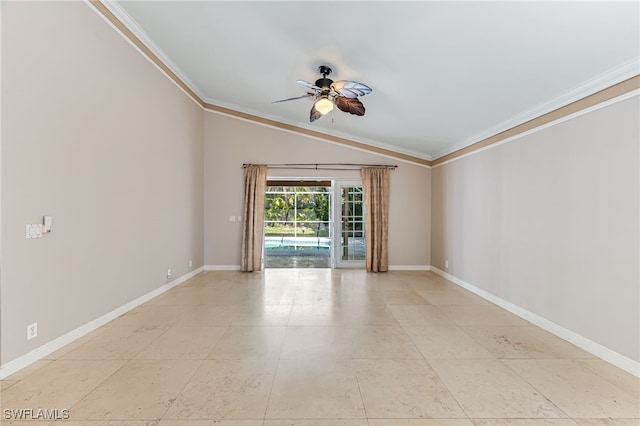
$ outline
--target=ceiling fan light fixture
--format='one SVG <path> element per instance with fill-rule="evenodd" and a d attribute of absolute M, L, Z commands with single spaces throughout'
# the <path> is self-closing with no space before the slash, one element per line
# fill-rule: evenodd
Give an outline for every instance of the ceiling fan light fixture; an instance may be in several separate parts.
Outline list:
<path fill-rule="evenodd" d="M 324 115 L 333 110 L 334 105 L 333 104 L 327 97 L 322 97 L 315 103 L 315 107 L 317 111 Z"/>
<path fill-rule="evenodd" d="M 305 98 L 315 100 L 309 114 L 309 121 L 312 123 L 319 119 L 334 109 L 334 105 L 340 110 L 358 116 L 363 116 L 365 113 L 365 106 L 359 101 L 358 97 L 371 93 L 372 89 L 364 84 L 355 81 L 347 80 L 340 80 L 335 82 L 327 77 L 333 71 L 328 67 L 323 65 L 318 68 L 323 77 L 318 79 L 315 84 L 302 80 L 296 80 L 297 83 L 307 88 L 306 95 L 274 101 L 276 103 Z"/>

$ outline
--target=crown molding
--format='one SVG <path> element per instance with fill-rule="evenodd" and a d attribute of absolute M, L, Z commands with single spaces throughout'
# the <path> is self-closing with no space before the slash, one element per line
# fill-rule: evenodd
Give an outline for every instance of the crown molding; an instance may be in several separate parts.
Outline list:
<path fill-rule="evenodd" d="M 576 118 L 581 116 L 631 98 L 640 96 L 640 88 L 627 92 L 620 95 L 574 112 L 545 123 L 537 125 L 529 130 L 525 130 L 503 139 L 499 139 L 490 144 L 486 144 L 480 147 L 475 147 L 471 150 L 462 149 L 455 153 L 441 158 L 433 163 L 434 168 L 459 160 L 502 145 L 507 143 L 512 142 L 529 135 Z M 640 87 L 640 83 L 637 85 Z"/>
<path fill-rule="evenodd" d="M 394 148 L 381 146 L 373 142 L 358 142 L 347 137 L 333 135 L 285 123 L 250 112 L 241 111 L 237 106 L 223 106 L 217 105 L 202 94 L 198 87 L 189 80 L 186 76 L 153 41 L 149 35 L 139 27 L 137 23 L 115 0 L 84 0 L 126 39 L 131 43 L 189 96 L 205 110 L 212 111 L 249 121 L 317 138 L 326 141 L 351 147 L 428 167 L 431 166 L 430 158 L 425 158 L 422 154 L 401 152 Z"/>
<path fill-rule="evenodd" d="M 123 9 L 117 1 L 109 0 L 91 0 L 91 3 L 99 2 L 119 21 L 142 43 L 167 67 L 173 72 L 181 82 L 185 85 L 198 97 L 201 102 L 206 99 L 203 93 L 187 76 L 164 52 L 127 12 Z"/>
<path fill-rule="evenodd" d="M 590 111 L 592 107 L 605 104 L 610 101 L 617 98 L 621 98 L 628 94 L 634 94 L 640 87 L 640 74 L 626 80 L 552 111 L 509 129 L 494 135 L 434 160 L 431 165 L 435 166 L 440 165 L 450 161 L 479 151 L 507 140 L 511 140 L 516 136 L 520 136 L 526 134 L 532 130 L 542 128 L 550 123 L 558 122 L 562 119 L 575 115 L 577 113 Z"/>
<path fill-rule="evenodd" d="M 276 129 L 310 137 L 326 142 L 333 143 L 344 146 L 402 161 L 422 166 L 431 167 L 432 163 L 431 160 L 414 155 L 402 153 L 397 150 L 384 147 L 339 136 L 317 131 L 312 129 L 299 126 L 278 121 L 253 114 L 247 113 L 234 109 L 208 103 L 204 103 L 204 108 L 208 111 L 228 116 L 255 124 L 259 124 Z"/>
<path fill-rule="evenodd" d="M 419 153 L 406 150 L 401 150 L 396 147 L 385 145 L 375 141 L 364 139 L 355 140 L 346 135 L 334 132 L 319 131 L 312 127 L 301 126 L 290 122 L 283 121 L 235 106 L 222 105 L 218 103 L 213 103 L 205 101 L 204 108 L 210 111 L 220 113 L 232 117 L 278 129 L 309 136 L 327 141 L 358 148 L 364 151 L 384 155 L 391 158 L 403 160 L 424 166 L 431 166 L 431 158 Z"/>
<path fill-rule="evenodd" d="M 536 106 L 488 129 L 471 137 L 464 141 L 453 146 L 449 149 L 436 153 L 432 158 L 434 161 L 482 141 L 504 132 L 517 127 L 523 124 L 569 105 L 634 77 L 640 74 L 640 57 L 637 57 L 615 68 L 597 76 L 572 89 L 567 91 L 561 95 Z"/>
<path fill-rule="evenodd" d="M 356 141 L 342 135 L 335 135 L 261 116 L 253 112 L 243 111 L 235 105 L 222 106 L 204 96 L 197 86 L 187 78 L 183 71 L 172 62 L 162 50 L 125 10 L 115 0 L 83 0 L 90 5 L 144 55 L 205 110 L 215 112 L 275 128 L 309 136 L 330 142 L 347 146 L 429 167 L 443 163 L 494 144 L 559 118 L 574 113 L 577 109 L 590 107 L 597 103 L 593 100 L 598 98 L 602 102 L 638 88 L 638 79 L 640 75 L 640 57 L 635 58 L 574 88 L 557 97 L 509 119 L 433 156 L 402 150 L 372 141 Z"/>

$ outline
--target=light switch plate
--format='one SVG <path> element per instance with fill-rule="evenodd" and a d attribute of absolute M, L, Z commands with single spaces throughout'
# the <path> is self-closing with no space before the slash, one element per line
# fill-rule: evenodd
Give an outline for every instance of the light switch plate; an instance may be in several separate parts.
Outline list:
<path fill-rule="evenodd" d="M 29 239 L 42 238 L 43 234 L 43 225 L 41 224 L 27 224 L 26 227 L 26 238 Z"/>
<path fill-rule="evenodd" d="M 43 219 L 43 231 L 44 233 L 48 233 L 52 231 L 52 217 L 50 216 L 44 216 Z"/>

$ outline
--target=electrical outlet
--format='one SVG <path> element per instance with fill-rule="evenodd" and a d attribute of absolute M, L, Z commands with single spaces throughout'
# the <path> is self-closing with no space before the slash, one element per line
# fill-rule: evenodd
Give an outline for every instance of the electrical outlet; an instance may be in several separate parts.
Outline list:
<path fill-rule="evenodd" d="M 38 333 L 37 322 L 27 326 L 27 340 L 30 340 L 36 337 Z"/>
<path fill-rule="evenodd" d="M 193 266 L 193 262 L 191 259 L 189 262 L 189 267 L 192 267 Z"/>
<path fill-rule="evenodd" d="M 171 269 L 168 269 L 167 272 L 167 279 L 170 279 L 172 276 Z"/>
<path fill-rule="evenodd" d="M 445 268 L 448 269 L 449 265 L 449 264 L 448 260 L 445 260 Z"/>

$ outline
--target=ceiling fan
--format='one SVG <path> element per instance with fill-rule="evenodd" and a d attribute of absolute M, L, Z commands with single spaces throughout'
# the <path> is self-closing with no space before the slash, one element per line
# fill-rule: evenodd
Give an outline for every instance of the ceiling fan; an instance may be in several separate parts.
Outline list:
<path fill-rule="evenodd" d="M 319 71 L 322 77 L 313 84 L 302 80 L 297 80 L 297 83 L 310 89 L 306 94 L 302 96 L 279 100 L 272 103 L 276 103 L 300 99 L 314 99 L 315 101 L 310 112 L 310 122 L 314 122 L 332 110 L 335 104 L 340 110 L 354 115 L 361 116 L 365 115 L 365 109 L 363 104 L 356 98 L 371 93 L 372 89 L 364 84 L 358 82 L 346 80 L 340 80 L 335 82 L 327 77 L 331 74 L 332 70 L 329 66 L 321 65 Z"/>

